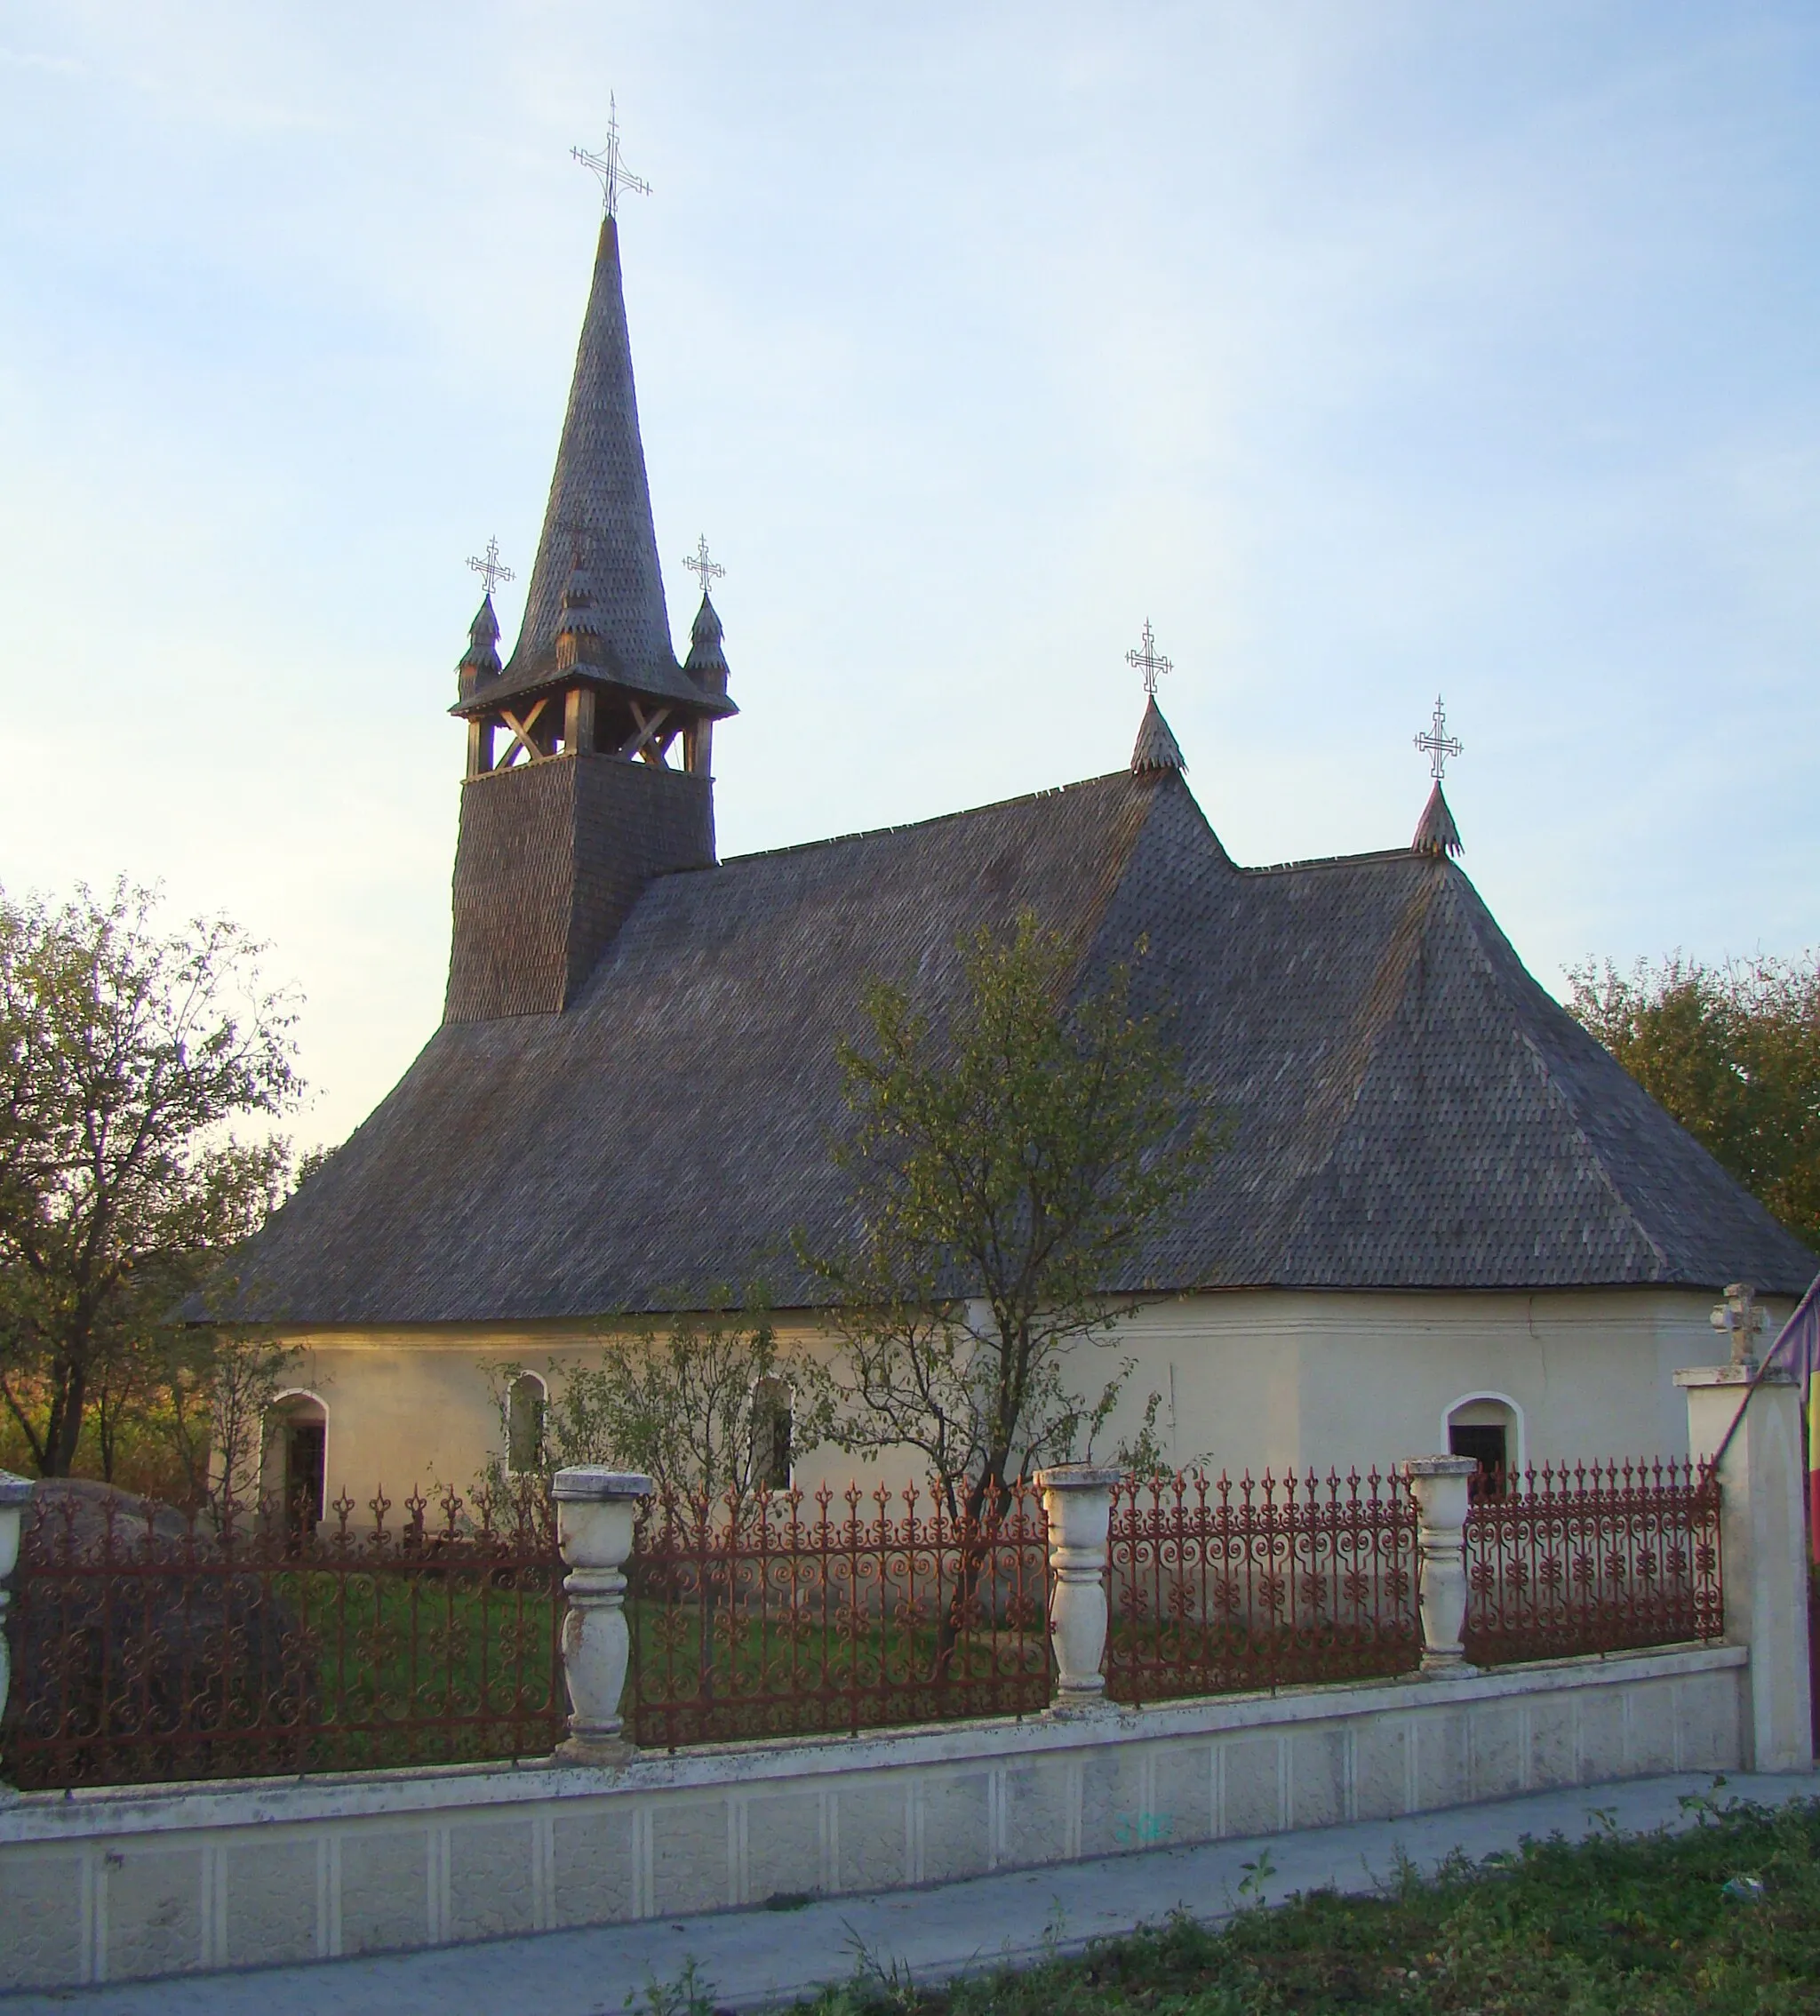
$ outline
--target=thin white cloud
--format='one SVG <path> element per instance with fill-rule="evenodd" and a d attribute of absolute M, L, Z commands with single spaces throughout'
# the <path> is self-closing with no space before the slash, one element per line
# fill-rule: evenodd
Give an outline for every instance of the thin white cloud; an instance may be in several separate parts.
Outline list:
<path fill-rule="evenodd" d="M 74 59 L 36 52 L 15 50 L 0 44 L 0 63 L 7 66 L 60 75 L 78 76 L 87 74 L 87 67 Z"/>

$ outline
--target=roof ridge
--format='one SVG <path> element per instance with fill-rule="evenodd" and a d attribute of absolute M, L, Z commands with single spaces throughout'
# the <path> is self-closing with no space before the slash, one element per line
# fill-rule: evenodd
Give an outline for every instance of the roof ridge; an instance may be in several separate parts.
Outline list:
<path fill-rule="evenodd" d="M 921 819 L 851 831 L 724 857 L 716 865 L 722 868 L 839 846 L 862 840 L 906 833 L 1058 797 L 1098 787 L 1155 782 L 1155 777 L 1141 777 L 1123 769 Z M 1428 860 L 1404 846 L 1264 864 L 1242 864 L 1225 859 L 1238 875 L 1255 877 L 1393 863 L 1433 865 Z M 1449 860 L 1443 865 L 1466 880 L 1465 871 Z M 1218 842 L 1218 834 L 1209 824 L 1209 830 Z"/>
<path fill-rule="evenodd" d="M 1369 850 L 1357 853 L 1305 858 L 1268 864 L 1234 865 L 1241 875 L 1258 876 L 1354 867 L 1368 864 L 1422 861 L 1424 858 L 1407 847 Z M 1465 871 L 1455 867 L 1454 871 L 1464 876 Z"/>
<path fill-rule="evenodd" d="M 1144 781 L 1127 771 L 1116 771 L 921 819 L 884 825 L 723 857 L 717 865 L 723 868 L 921 829 L 1060 796 L 1094 788 Z M 1256 877 L 1383 864 L 1432 865 L 1407 847 L 1389 848 L 1263 864 L 1241 864 L 1225 858 L 1240 876 Z M 1465 871 L 1449 860 L 1445 866 L 1466 880 Z"/>
<path fill-rule="evenodd" d="M 856 842 L 909 833 L 1056 798 L 1097 787 L 1142 784 L 1125 770 L 1054 786 L 1008 798 L 913 820 L 813 839 L 722 858 L 717 865 L 722 868 L 848 844 Z"/>

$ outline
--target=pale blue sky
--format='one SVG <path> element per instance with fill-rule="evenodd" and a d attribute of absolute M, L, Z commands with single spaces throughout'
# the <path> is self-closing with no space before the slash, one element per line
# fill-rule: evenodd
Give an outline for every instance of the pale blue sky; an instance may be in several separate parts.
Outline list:
<path fill-rule="evenodd" d="M 1810 4 L 1382 4 L 837 5 L 0 0 L 0 532 L 10 623 L 0 666 L 0 879 L 15 891 L 129 872 L 247 921 L 305 992 L 306 1139 L 345 1134 L 395 1078 L 438 1019 L 462 734 L 444 715 L 477 586 L 462 564 L 490 535 L 528 573 L 588 277 L 598 192 L 566 149 L 599 143 L 617 91 L 627 161 L 657 192 L 623 204 L 627 284 L 658 529 L 679 642 L 695 603 L 682 560 L 702 531 L 730 571 L 718 596 L 742 717 L 715 738 L 723 852 L 917 818 L 1113 769 L 1127 757 L 1142 698 L 1122 657 L 1147 614 L 1176 666 L 1162 693 L 1201 804 L 1235 856 L 1256 862 L 1405 843 L 1428 783 L 1411 743 L 1441 687 L 1466 752 L 1448 780 L 1471 874 L 1545 985 L 1583 956 L 1799 949 L 1816 940 L 1816 657 L 1820 637 L 1820 11 Z"/>

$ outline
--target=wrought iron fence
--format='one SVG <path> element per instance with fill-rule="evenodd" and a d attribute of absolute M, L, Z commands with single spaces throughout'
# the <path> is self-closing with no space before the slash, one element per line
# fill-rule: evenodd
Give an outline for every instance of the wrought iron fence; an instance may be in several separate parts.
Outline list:
<path fill-rule="evenodd" d="M 1131 1703 L 1403 1672 L 1418 1665 L 1422 1648 L 1417 1599 L 1417 1507 L 1401 1479 L 1369 1474 L 1210 1479 L 1199 1472 L 1124 1481 L 1114 1492 L 1110 1540 L 1110 1623 L 1106 1668 L 1108 1696 Z"/>
<path fill-rule="evenodd" d="M 0 1740 L 0 1777 L 27 1788 L 276 1774 L 548 1755 L 564 1732 L 562 1566 L 549 1498 L 531 1483 L 513 1494 L 371 1500 L 359 1525 L 345 1495 L 314 1527 L 275 1507 L 216 1523 L 90 1484 L 43 1486 L 28 1510 L 9 1623 L 14 1677 Z M 1017 1484 L 970 1522 L 917 1489 L 765 1493 L 744 1501 L 667 1492 L 644 1502 L 627 1572 L 632 1656 L 625 1708 L 627 1737 L 646 1749 L 1042 1711 L 1051 1699 L 1049 1532 L 1039 1493 Z M 1127 1703 L 1398 1674 L 1420 1663 L 1417 1508 L 1402 1480 L 1371 1475 L 1127 1478 L 1112 1492 L 1106 1692 Z M 1481 1479 L 1468 1512 L 1466 1658 L 1485 1665 L 1720 1636 L 1723 1622 L 1717 1481 L 1682 1462 L 1560 1468 Z"/>
<path fill-rule="evenodd" d="M 215 1520 L 89 1485 L 42 1487 L 28 1514 L 11 1620 L 14 1676 L 0 1743 L 4 1775 L 20 1788 L 56 1788 L 496 1759 L 550 1752 L 567 1712 L 561 1663 L 562 1572 L 550 1508 L 542 1491 L 407 1500 L 395 1509 L 380 1492 L 355 1525 L 355 1502 L 343 1496 L 322 1524 L 302 1524 L 276 1505 Z"/>
<path fill-rule="evenodd" d="M 1465 1534 L 1469 1591 L 1465 1656 L 1473 1664 L 1492 1665 L 1720 1637 L 1723 1630 L 1719 1485 L 1710 1468 L 1682 1461 L 1655 1460 L 1481 1474 L 1475 1483 Z"/>
<path fill-rule="evenodd" d="M 705 1494 L 664 1493 L 646 1502 L 627 1571 L 632 1656 L 626 1714 L 628 1737 L 641 1747 L 660 1749 L 727 1740 L 832 1732 L 1042 1710 L 1050 1700 L 1047 1526 L 1040 1498 L 1031 1486 L 1013 1485 L 973 1520 L 951 1516 L 938 1495 L 850 1486 L 843 1494 L 790 1491 L 736 1501 Z"/>

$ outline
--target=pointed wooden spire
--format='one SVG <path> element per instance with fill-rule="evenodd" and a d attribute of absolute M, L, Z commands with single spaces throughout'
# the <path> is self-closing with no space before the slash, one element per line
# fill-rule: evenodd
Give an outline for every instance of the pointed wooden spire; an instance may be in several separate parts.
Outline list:
<path fill-rule="evenodd" d="M 1186 764 L 1179 747 L 1153 695 L 1148 700 L 1130 761 L 1130 770 L 1134 775 L 1185 771 Z"/>
<path fill-rule="evenodd" d="M 1438 779 L 1434 783 L 1411 843 L 1412 852 L 1439 858 L 1457 855 L 1463 851 L 1463 843 Z"/>
<path fill-rule="evenodd" d="M 615 218 L 603 220 L 591 289 L 541 536 L 527 589 L 523 627 L 507 669 L 513 679 L 553 665 L 564 588 L 576 570 L 577 540 L 585 541 L 587 577 L 595 630 L 627 677 L 648 684 L 675 680 L 676 662 L 669 629 L 638 417 Z"/>

